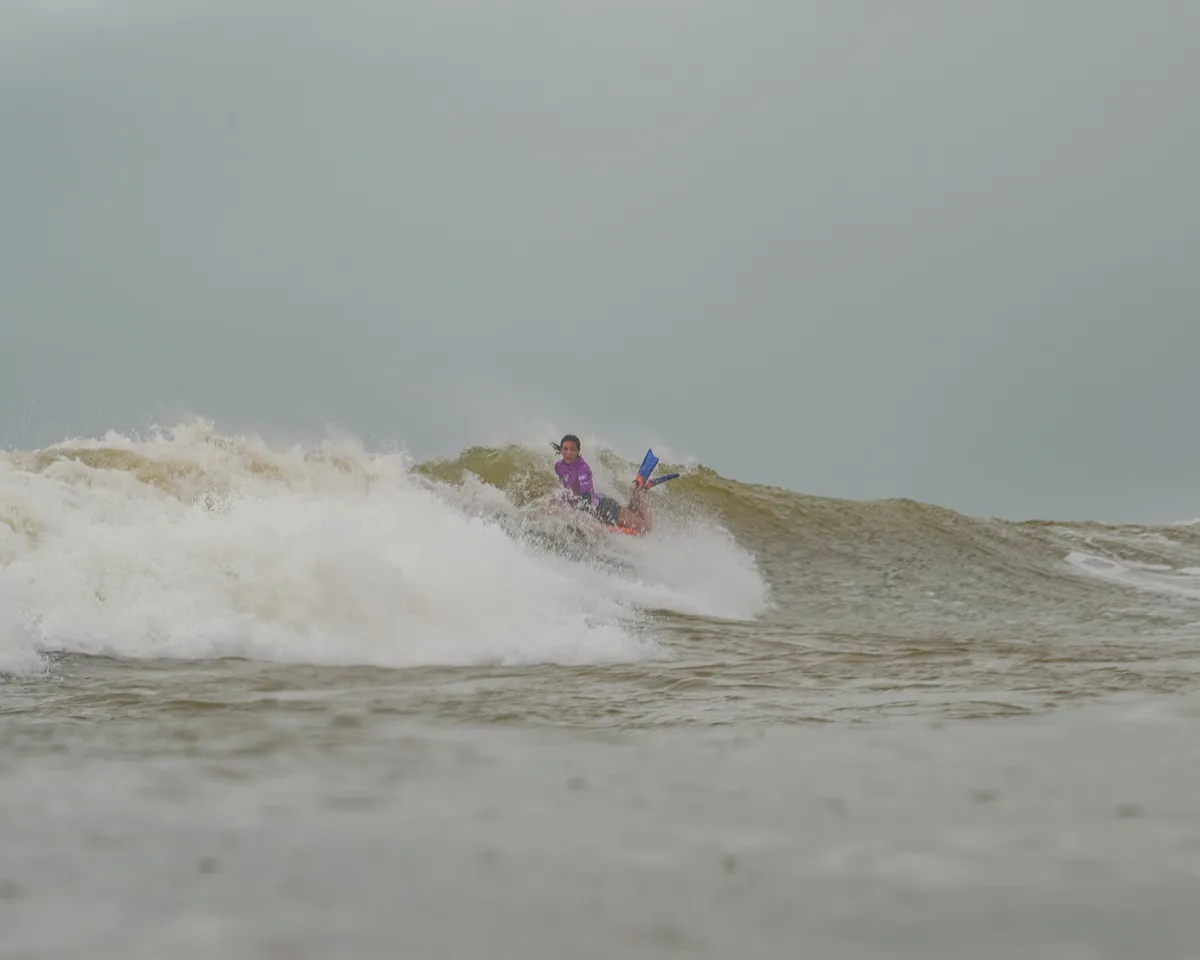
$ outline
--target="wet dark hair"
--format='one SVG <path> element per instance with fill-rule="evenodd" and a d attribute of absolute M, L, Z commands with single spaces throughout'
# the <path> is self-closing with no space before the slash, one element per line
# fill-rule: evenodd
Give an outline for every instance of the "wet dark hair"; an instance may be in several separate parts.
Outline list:
<path fill-rule="evenodd" d="M 558 443 L 550 443 L 556 452 L 561 452 L 561 446 L 569 441 L 574 443 L 577 449 L 581 451 L 582 445 L 578 437 L 573 434 L 565 434 Z"/>

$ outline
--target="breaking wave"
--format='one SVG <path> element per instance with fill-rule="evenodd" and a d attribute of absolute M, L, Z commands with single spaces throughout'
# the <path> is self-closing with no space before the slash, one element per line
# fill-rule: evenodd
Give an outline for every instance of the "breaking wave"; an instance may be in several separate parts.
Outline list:
<path fill-rule="evenodd" d="M 674 656 L 670 632 L 680 624 L 763 623 L 775 638 L 818 634 L 1004 636 L 1026 643 L 1074 629 L 1098 638 L 1143 632 L 1147 618 L 1190 628 L 1200 616 L 1200 524 L 1152 527 L 1005 521 L 971 517 L 909 500 L 847 501 L 746 484 L 694 464 L 662 464 L 683 477 L 654 491 L 655 531 L 645 539 L 611 535 L 548 508 L 556 489 L 552 452 L 518 446 L 471 448 L 452 458 L 415 462 L 403 454 L 370 452 L 351 440 L 280 449 L 254 436 L 225 436 L 202 420 L 140 438 L 119 434 L 0 454 L 0 673 L 40 671 L 56 655 L 197 659 L 227 657 L 319 664 L 435 665 L 629 662 Z M 601 488 L 618 495 L 634 472 L 634 462 L 603 450 L 590 458 Z"/>
<path fill-rule="evenodd" d="M 370 664 L 393 667 L 433 664 L 585 664 L 663 656 L 651 612 L 666 608 L 706 616 L 753 617 L 765 607 L 765 586 L 750 555 L 717 527 L 676 528 L 690 542 L 686 557 L 671 555 L 671 534 L 655 542 L 602 544 L 550 518 L 539 527 L 521 508 L 527 497 L 509 498 L 483 483 L 448 483 L 399 454 L 371 454 L 352 441 L 276 450 L 255 437 L 224 436 L 202 421 L 140 439 L 117 434 L 0 456 L 0 672 L 28 672 L 56 653 L 165 658 L 238 657 L 319 664 Z"/>

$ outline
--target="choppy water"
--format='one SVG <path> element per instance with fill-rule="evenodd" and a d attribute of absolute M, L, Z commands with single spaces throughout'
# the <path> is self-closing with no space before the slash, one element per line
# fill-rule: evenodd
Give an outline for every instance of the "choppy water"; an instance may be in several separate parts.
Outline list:
<path fill-rule="evenodd" d="M 0 950 L 1 956 L 490 957 L 1192 957 L 1200 930 L 1200 739 L 1200 526 L 1128 527 L 974 519 L 913 502 L 852 503 L 745 485 L 684 463 L 685 477 L 656 491 L 656 532 L 645 539 L 590 534 L 541 508 L 553 485 L 549 451 L 471 449 L 453 462 L 418 464 L 346 443 L 284 451 L 199 424 L 142 441 L 116 436 L 0 456 Z M 632 464 L 585 451 L 609 491 L 625 487 Z"/>

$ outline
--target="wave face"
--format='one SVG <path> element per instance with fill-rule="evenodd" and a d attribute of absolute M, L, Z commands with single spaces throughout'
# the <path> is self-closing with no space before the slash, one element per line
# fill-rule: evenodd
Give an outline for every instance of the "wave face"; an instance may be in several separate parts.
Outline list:
<path fill-rule="evenodd" d="M 685 477 L 666 486 L 662 510 L 674 521 L 703 518 L 711 529 L 726 530 L 760 562 L 783 609 L 813 614 L 828 608 L 844 619 L 850 607 L 860 606 L 855 619 L 875 618 L 897 624 L 898 615 L 941 599 L 947 620 L 998 626 L 1016 614 L 1059 624 L 1064 603 L 1086 619 L 1092 613 L 1109 622 L 1120 613 L 1165 613 L 1172 601 L 1200 599 L 1200 521 L 1154 526 L 1038 521 L 1019 522 L 965 516 L 944 508 L 903 499 L 864 502 L 812 496 L 723 477 L 704 467 L 663 463 L 659 471 L 684 470 Z M 416 469 L 446 484 L 480 483 L 518 504 L 535 502 L 555 488 L 546 460 L 522 448 L 473 448 L 453 460 L 431 461 Z M 625 483 L 633 465 L 602 452 L 598 471 L 613 489 Z M 1200 610 L 1186 603 L 1172 608 L 1190 615 Z"/>
<path fill-rule="evenodd" d="M 716 636 L 759 657 L 778 647 L 831 654 L 817 663 L 792 657 L 786 669 L 851 682 L 871 676 L 849 666 L 879 656 L 907 658 L 907 681 L 957 649 L 973 647 L 973 670 L 986 660 L 1009 681 L 1037 659 L 1046 690 L 1054 657 L 1077 657 L 1085 640 L 1094 662 L 1121 660 L 1124 642 L 1148 637 L 1183 658 L 1200 617 L 1200 524 L 1142 527 L 985 520 L 910 501 L 852 502 L 739 483 L 698 465 L 662 464 L 685 476 L 654 491 L 655 531 L 644 539 L 600 534 L 581 519 L 549 510 L 556 487 L 551 450 L 472 448 L 453 458 L 415 463 L 402 454 L 368 452 L 352 440 L 280 449 L 253 437 L 223 436 L 203 421 L 140 438 L 115 434 L 0 455 L 0 672 L 41 671 L 57 655 L 198 659 L 233 657 L 321 665 L 421 666 L 626 663 L 670 660 Z M 602 490 L 624 491 L 636 465 L 603 451 L 590 457 Z"/>

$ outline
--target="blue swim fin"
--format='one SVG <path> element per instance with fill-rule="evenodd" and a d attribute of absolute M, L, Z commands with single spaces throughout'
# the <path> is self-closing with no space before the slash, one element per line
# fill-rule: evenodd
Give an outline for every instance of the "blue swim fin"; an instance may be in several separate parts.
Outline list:
<path fill-rule="evenodd" d="M 640 466 L 637 472 L 637 476 L 644 482 L 648 481 L 653 471 L 659 463 L 659 458 L 655 456 L 652 449 L 648 449 L 647 453 Z"/>

